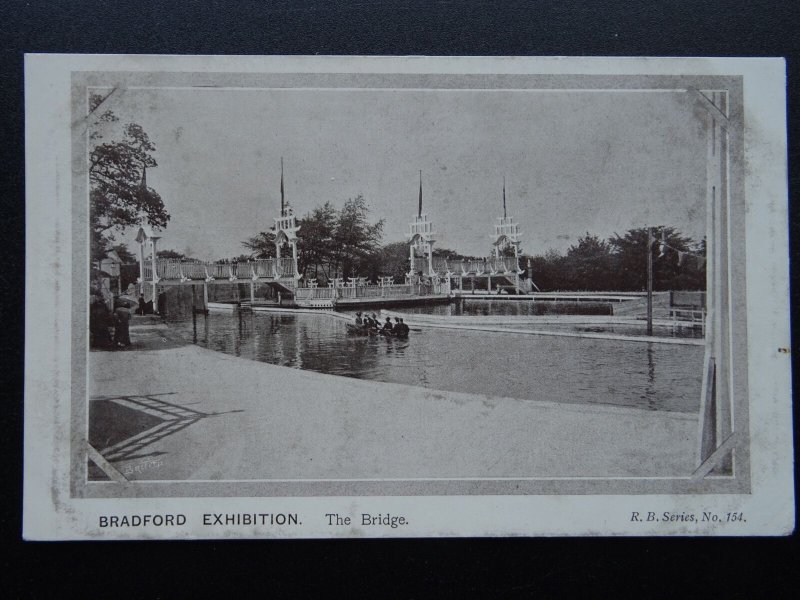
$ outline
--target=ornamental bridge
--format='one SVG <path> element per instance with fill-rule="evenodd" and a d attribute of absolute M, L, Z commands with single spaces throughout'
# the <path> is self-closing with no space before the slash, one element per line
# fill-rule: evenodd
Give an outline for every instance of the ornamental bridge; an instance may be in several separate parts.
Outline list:
<path fill-rule="evenodd" d="M 457 290 L 469 291 L 491 287 L 494 281 L 497 290 L 514 290 L 514 282 L 519 276 L 514 257 L 491 258 L 468 260 L 448 260 L 436 258 L 432 261 L 436 279 L 425 276 L 406 277 L 405 283 L 397 284 L 392 277 L 381 277 L 375 283 L 363 278 L 334 279 L 328 287 L 319 287 L 314 279 L 305 280 L 295 277 L 295 262 L 292 258 L 272 259 L 260 259 L 236 263 L 179 260 L 158 258 L 154 261 L 145 259 L 138 280 L 144 295 L 152 299 L 154 287 L 180 285 L 202 285 L 204 289 L 204 305 L 208 305 L 208 286 L 218 284 L 244 284 L 250 287 L 249 304 L 256 304 L 255 287 L 267 284 L 287 298 L 292 297 L 298 306 L 328 308 L 336 305 L 359 304 L 361 300 L 391 302 L 418 299 L 430 301 L 440 297 L 447 297 Z M 415 272 L 427 272 L 425 258 L 415 258 L 413 268 Z"/>
<path fill-rule="evenodd" d="M 139 275 L 137 279 L 138 291 L 147 298 L 155 300 L 159 286 L 188 285 L 203 285 L 203 310 L 208 308 L 208 286 L 216 284 L 250 284 L 250 304 L 256 304 L 255 286 L 266 285 L 274 289 L 279 303 L 285 298 L 296 306 L 330 308 L 336 305 L 346 305 L 448 301 L 457 290 L 469 291 L 482 290 L 517 294 L 530 291 L 532 282 L 520 280 L 519 256 L 521 235 L 517 224 L 506 214 L 505 181 L 503 187 L 503 216 L 498 218 L 492 234 L 493 255 L 485 258 L 449 259 L 434 256 L 433 248 L 437 235 L 432 223 L 422 211 L 422 179 L 420 171 L 419 203 L 417 213 L 406 234 L 409 244 L 409 270 L 402 282 L 396 282 L 393 277 L 381 277 L 375 282 L 359 277 L 332 280 L 327 287 L 319 287 L 315 279 L 304 279 L 298 271 L 297 246 L 299 227 L 291 207 L 283 199 L 283 173 L 281 177 L 281 215 L 274 219 L 275 247 L 276 258 L 250 260 L 245 262 L 211 262 L 157 258 L 157 248 L 160 237 L 144 226 L 139 229 L 136 240 L 139 244 Z M 283 257 L 283 250 L 288 247 L 291 255 Z"/>
<path fill-rule="evenodd" d="M 155 279 L 159 285 L 192 282 L 217 282 L 221 283 L 254 281 L 275 283 L 291 290 L 296 288 L 295 263 L 292 258 L 272 259 L 256 259 L 245 262 L 229 263 L 156 258 L 155 265 Z M 517 259 L 512 257 L 488 258 L 469 260 L 434 258 L 431 265 L 437 277 L 441 279 L 497 276 L 510 278 L 517 274 Z M 142 270 L 142 281 L 149 282 L 154 279 L 153 261 L 145 259 Z M 414 258 L 411 272 L 427 272 L 428 264 L 426 258 Z M 361 285 L 371 285 L 363 278 L 347 278 Z"/>

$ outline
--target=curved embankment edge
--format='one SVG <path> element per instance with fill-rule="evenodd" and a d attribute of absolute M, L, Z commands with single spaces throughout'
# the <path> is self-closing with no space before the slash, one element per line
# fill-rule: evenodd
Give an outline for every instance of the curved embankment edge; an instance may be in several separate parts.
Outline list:
<path fill-rule="evenodd" d="M 91 353 L 91 371 L 116 375 L 93 379 L 90 391 L 93 400 L 117 402 L 119 398 L 150 397 L 149 404 L 174 412 L 175 408 L 192 411 L 191 423 L 167 436 L 154 438 L 146 448 L 161 458 L 158 471 L 130 474 L 132 479 L 215 481 L 364 479 L 402 478 L 637 477 L 689 476 L 694 468 L 697 415 L 605 406 L 594 406 L 525 400 L 437 390 L 342 377 L 256 362 L 191 345 L 180 348 L 133 352 L 126 356 L 127 368 L 120 372 L 117 353 Z M 135 453 L 114 464 L 121 472 L 141 460 Z M 197 373 L 214 373 L 213 377 L 198 377 Z"/>

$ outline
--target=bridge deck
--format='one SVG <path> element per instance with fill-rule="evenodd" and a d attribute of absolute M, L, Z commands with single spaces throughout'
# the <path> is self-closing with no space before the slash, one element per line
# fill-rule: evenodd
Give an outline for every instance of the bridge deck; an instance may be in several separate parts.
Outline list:
<path fill-rule="evenodd" d="M 280 259 L 260 259 L 246 262 L 234 263 L 199 261 L 190 261 L 174 259 L 157 259 L 155 264 L 156 276 L 159 284 L 175 281 L 184 283 L 192 281 L 199 282 L 217 280 L 227 281 L 246 280 L 269 280 L 292 279 L 295 275 L 295 264 L 293 258 L 282 258 Z M 142 271 L 145 281 L 153 281 L 153 261 L 145 261 L 142 267 Z"/>

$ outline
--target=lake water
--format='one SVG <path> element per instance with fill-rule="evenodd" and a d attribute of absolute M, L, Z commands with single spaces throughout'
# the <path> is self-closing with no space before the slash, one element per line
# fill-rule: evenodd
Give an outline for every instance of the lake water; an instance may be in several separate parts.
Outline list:
<path fill-rule="evenodd" d="M 413 314 L 427 314 L 439 316 L 506 316 L 513 317 L 571 315 L 612 316 L 611 304 L 605 303 L 583 302 L 534 302 L 522 300 L 503 300 L 505 301 L 468 299 L 466 301 L 440 305 L 424 305 L 413 307 L 401 307 L 392 309 L 393 312 Z M 644 320 L 637 324 L 569 323 L 524 323 L 516 324 L 512 321 L 495 324 L 493 327 L 545 331 L 562 331 L 576 333 L 604 333 L 644 337 L 647 333 Z M 700 339 L 705 337 L 701 327 L 679 327 L 654 325 L 653 335 L 657 337 L 667 337 Z"/>
<path fill-rule="evenodd" d="M 414 385 L 434 389 L 512 397 L 527 400 L 624 406 L 655 410 L 698 412 L 704 347 L 638 342 L 440 329 L 413 331 L 408 339 L 347 336 L 345 322 L 325 315 L 252 313 L 212 313 L 206 316 L 176 315 L 169 324 L 175 333 L 189 343 L 196 343 L 213 350 L 267 363 L 349 377 Z"/>

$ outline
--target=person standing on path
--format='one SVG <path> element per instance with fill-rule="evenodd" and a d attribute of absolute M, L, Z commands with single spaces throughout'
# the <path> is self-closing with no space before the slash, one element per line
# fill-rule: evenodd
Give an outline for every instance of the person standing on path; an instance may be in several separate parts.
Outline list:
<path fill-rule="evenodd" d="M 91 295 L 90 306 L 90 345 L 94 347 L 99 347 L 106 348 L 110 347 L 112 342 L 108 327 L 111 323 L 111 315 L 100 293 Z"/>
<path fill-rule="evenodd" d="M 125 347 L 130 346 L 129 327 L 129 323 L 131 319 L 131 314 L 129 308 L 119 305 L 114 312 L 115 331 L 114 340 L 114 345 L 118 347 Z"/>

